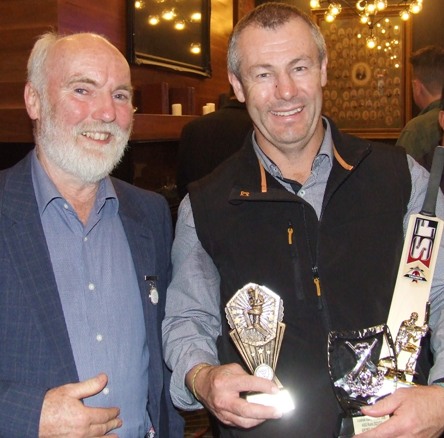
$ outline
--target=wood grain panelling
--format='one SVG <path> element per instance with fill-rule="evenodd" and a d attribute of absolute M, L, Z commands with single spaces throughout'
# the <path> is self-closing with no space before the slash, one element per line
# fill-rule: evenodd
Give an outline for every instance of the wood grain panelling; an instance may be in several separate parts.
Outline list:
<path fill-rule="evenodd" d="M 126 0 L 93 1 L 89 0 L 0 0 L 0 111 L 10 108 L 24 108 L 22 92 L 26 77 L 26 64 L 28 56 L 37 36 L 52 28 L 63 33 L 70 33 L 82 31 L 92 31 L 105 35 L 126 55 L 127 28 L 126 17 Z M 233 25 L 233 0 L 211 0 L 211 56 L 212 78 L 207 78 L 185 73 L 179 73 L 154 67 L 131 65 L 133 82 L 136 87 L 148 84 L 168 83 L 170 87 L 194 87 L 196 99 L 196 115 L 201 114 L 202 106 L 208 102 L 218 103 L 220 94 L 228 92 L 228 83 L 226 69 L 226 51 L 228 38 Z M 13 117 L 3 116 L 0 120 L 0 142 L 5 141 L 1 131 L 7 131 L 9 139 L 15 128 L 2 126 L 6 120 L 11 121 Z M 241 3 L 243 11 L 253 0 L 237 0 L 236 9 Z M 236 10 L 236 16 L 240 13 Z"/>

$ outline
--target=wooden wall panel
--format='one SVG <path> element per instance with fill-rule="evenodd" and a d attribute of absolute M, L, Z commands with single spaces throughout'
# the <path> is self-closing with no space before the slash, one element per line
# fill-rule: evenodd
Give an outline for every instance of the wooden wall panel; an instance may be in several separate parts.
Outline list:
<path fill-rule="evenodd" d="M 79 0 L 0 0 L 0 111 L 10 108 L 24 108 L 22 92 L 26 77 L 26 65 L 28 56 L 37 36 L 52 28 L 63 33 L 70 33 L 82 31 L 93 31 L 105 35 L 126 55 L 127 30 L 126 21 L 126 0 L 113 0 L 101 1 Z M 227 92 L 229 87 L 226 70 L 226 49 L 233 22 L 233 0 L 211 0 L 211 57 L 212 77 L 208 78 L 187 73 L 180 73 L 155 67 L 131 65 L 133 82 L 136 87 L 146 84 L 158 84 L 165 81 L 171 87 L 191 87 L 195 88 L 196 116 L 201 114 L 202 106 L 209 102 L 218 104 L 220 95 Z M 0 117 L 0 141 L 11 141 L 11 128 L 3 125 L 9 117 Z M 251 5 L 252 0 L 235 0 L 242 5 L 242 12 Z M 2 136 L 2 132 L 7 132 L 7 136 Z M 28 123 L 23 129 L 29 129 Z"/>

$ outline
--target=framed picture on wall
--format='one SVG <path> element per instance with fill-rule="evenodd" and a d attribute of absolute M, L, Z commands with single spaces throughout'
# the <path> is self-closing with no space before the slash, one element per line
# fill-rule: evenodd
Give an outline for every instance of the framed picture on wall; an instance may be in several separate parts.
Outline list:
<path fill-rule="evenodd" d="M 324 90 L 323 113 L 332 118 L 343 131 L 366 138 L 397 138 L 405 123 L 410 119 L 411 103 L 410 78 L 410 69 L 408 65 L 408 55 L 411 50 L 411 31 L 410 22 L 403 22 L 399 16 L 400 7 L 389 7 L 382 15 L 376 16 L 372 30 L 368 25 L 360 23 L 358 16 L 352 8 L 344 8 L 332 23 L 327 23 L 324 19 L 324 9 L 313 12 L 327 43 L 328 55 L 328 82 Z M 374 48 L 369 48 L 366 43 L 371 37 L 376 44 Z"/>
<path fill-rule="evenodd" d="M 210 47 L 210 28 L 211 0 L 188 0 L 184 1 L 168 0 L 127 0 L 128 45 L 128 57 L 130 62 L 134 64 L 156 66 L 178 72 L 191 73 L 211 78 Z"/>

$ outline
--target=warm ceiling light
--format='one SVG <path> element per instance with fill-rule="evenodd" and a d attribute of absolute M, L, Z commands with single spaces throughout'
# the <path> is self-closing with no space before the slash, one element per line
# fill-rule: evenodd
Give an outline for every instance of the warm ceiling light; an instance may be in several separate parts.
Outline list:
<path fill-rule="evenodd" d="M 191 14 L 191 21 L 194 22 L 200 22 L 202 17 L 201 18 L 201 13 L 199 12 L 195 12 Z"/>
<path fill-rule="evenodd" d="M 190 48 L 190 52 L 193 54 L 200 54 L 201 52 L 201 45 L 198 43 L 191 43 Z"/>
<path fill-rule="evenodd" d="M 319 0 L 310 0 L 310 6 L 312 9 L 316 9 L 321 7 L 320 2 Z"/>
<path fill-rule="evenodd" d="M 366 44 L 369 49 L 371 49 L 375 48 L 377 43 L 376 41 L 376 37 L 372 35 L 366 38 Z"/>
<path fill-rule="evenodd" d="M 418 2 L 413 2 L 410 4 L 409 11 L 414 14 L 418 14 L 422 9 L 422 3 L 417 1 Z"/>
<path fill-rule="evenodd" d="M 148 21 L 149 25 L 155 26 L 155 25 L 159 24 L 160 20 L 159 16 L 155 15 L 151 15 L 148 17 Z"/>
<path fill-rule="evenodd" d="M 399 15 L 400 15 L 400 17 L 403 21 L 407 21 L 410 17 L 410 14 L 408 10 L 406 9 L 405 9 L 401 11 Z"/>
<path fill-rule="evenodd" d="M 387 0 L 378 0 L 375 2 L 376 8 L 379 12 L 380 11 L 384 10 L 387 6 Z"/>
<path fill-rule="evenodd" d="M 325 16 L 325 21 L 329 23 L 333 22 L 335 20 L 335 16 L 333 14 L 326 12 L 325 13 L 324 18 Z"/>
<path fill-rule="evenodd" d="M 134 3 L 135 10 L 136 9 L 142 9 L 144 6 L 144 2 L 140 0 L 136 0 Z"/>
<path fill-rule="evenodd" d="M 179 20 L 175 22 L 174 27 L 177 30 L 183 30 L 185 27 L 185 22 L 183 20 Z"/>
<path fill-rule="evenodd" d="M 176 14 L 175 15 L 175 11 L 172 9 L 167 9 L 169 10 L 164 10 L 162 13 L 162 18 L 165 20 L 170 21 L 174 19 Z"/>

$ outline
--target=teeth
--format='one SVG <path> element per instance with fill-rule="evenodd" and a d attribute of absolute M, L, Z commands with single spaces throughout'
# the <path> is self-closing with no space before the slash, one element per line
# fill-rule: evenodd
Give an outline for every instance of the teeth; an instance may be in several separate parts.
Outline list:
<path fill-rule="evenodd" d="M 302 107 L 294 110 L 282 112 L 276 112 L 272 111 L 272 114 L 278 116 L 290 116 L 301 112 L 303 108 Z"/>
<path fill-rule="evenodd" d="M 106 140 L 109 136 L 109 134 L 108 133 L 94 132 L 83 132 L 82 135 L 88 138 L 90 138 L 94 140 L 98 140 L 102 141 Z"/>

